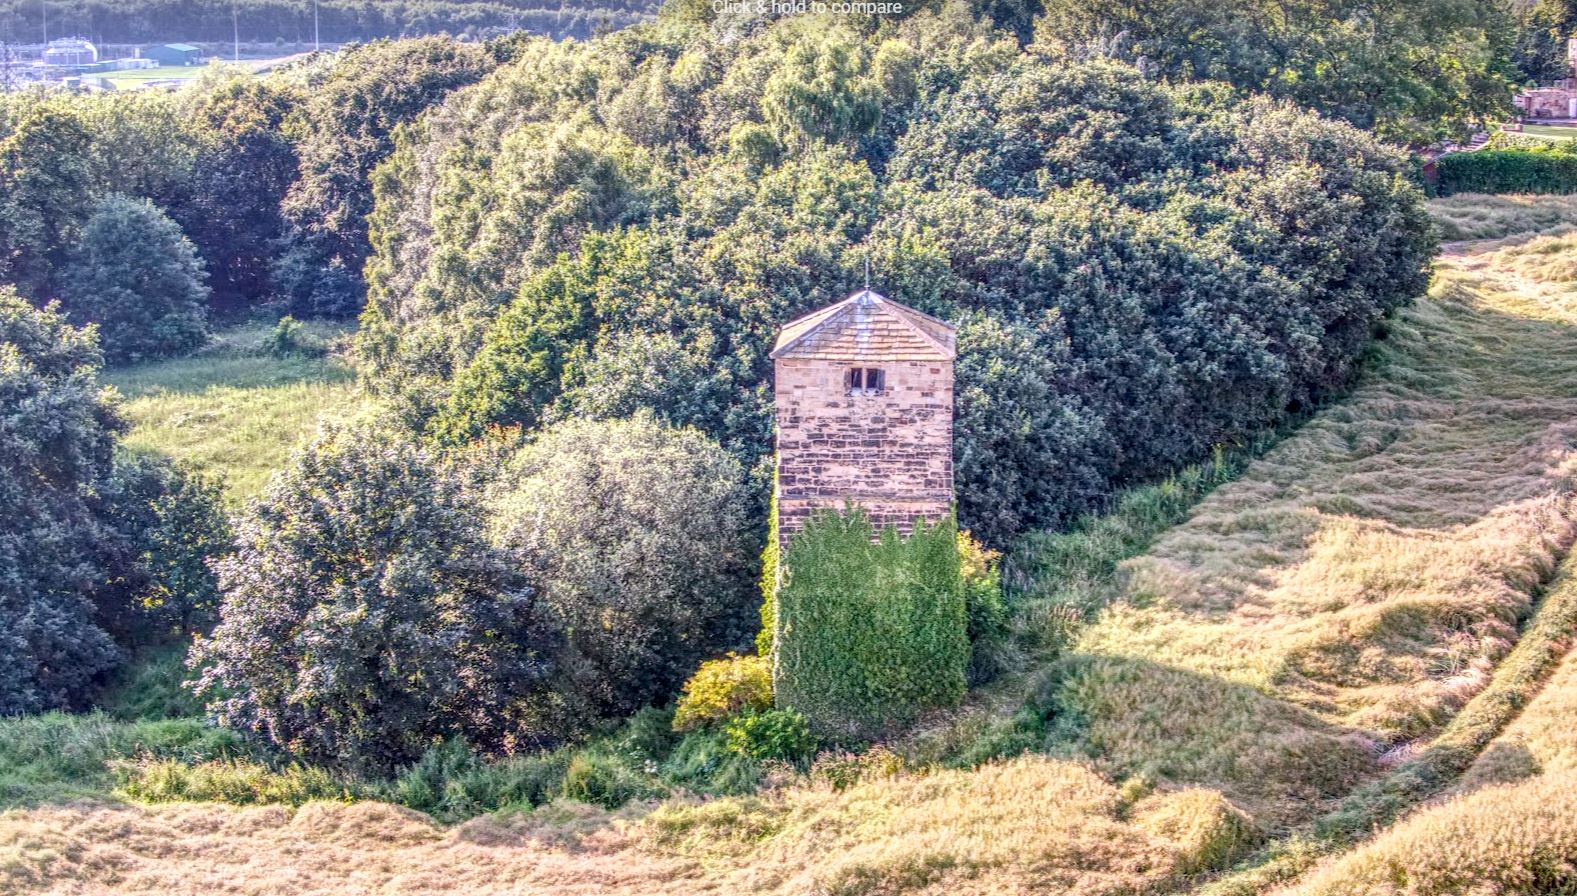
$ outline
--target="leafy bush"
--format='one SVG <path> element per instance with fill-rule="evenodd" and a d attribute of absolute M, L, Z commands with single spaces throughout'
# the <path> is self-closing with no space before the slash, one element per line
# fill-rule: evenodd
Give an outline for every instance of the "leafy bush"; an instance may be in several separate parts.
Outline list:
<path fill-rule="evenodd" d="M 635 772 L 618 759 L 593 751 L 581 751 L 573 756 L 564 775 L 562 794 L 565 798 L 613 809 L 633 800 L 661 796 L 663 791 L 655 782 Z"/>
<path fill-rule="evenodd" d="M 859 283 L 866 258 L 884 293 L 959 324 L 955 458 L 960 521 L 985 544 L 1002 549 L 1017 532 L 1069 523 L 1127 483 L 1153 480 L 1344 388 L 1378 321 L 1424 290 L 1433 241 L 1409 159 L 1360 130 L 1216 85 L 1167 85 L 1111 62 L 1073 62 L 1052 52 L 1017 52 L 965 19 L 920 12 L 878 37 L 850 18 L 786 17 L 722 42 L 672 22 L 616 39 L 529 49 L 404 132 L 375 186 L 368 305 L 355 350 L 367 382 L 414 426 L 458 443 L 500 426 L 538 427 L 576 415 L 624 415 L 639 407 L 704 431 L 753 469 L 771 448 L 770 344 L 784 321 L 840 298 Z"/>
<path fill-rule="evenodd" d="M 283 315 L 269 332 L 263 343 L 263 348 L 267 353 L 276 357 L 286 357 L 302 353 L 306 346 L 306 333 L 304 325 L 291 315 Z"/>
<path fill-rule="evenodd" d="M 0 532 L 0 652 L 0 715 L 81 705 L 96 677 L 114 667 L 122 657 L 110 635 L 94 623 L 95 608 L 89 597 L 106 572 L 92 560 L 103 529 L 92 502 L 93 495 L 111 482 L 114 435 L 121 426 L 109 396 L 100 391 L 95 376 L 100 357 L 93 331 L 73 329 L 54 305 L 39 311 L 20 299 L 11 287 L 0 288 L 0 417 L 6 421 L 0 434 Z"/>
<path fill-rule="evenodd" d="M 1525 150 L 1503 150 L 1487 149 L 1474 152 L 1453 153 L 1441 157 L 1437 163 L 1437 190 L 1442 197 L 1458 193 L 1528 193 L 1561 194 L 1577 193 L 1577 155 L 1564 152 Z"/>
<path fill-rule="evenodd" d="M 969 680 L 971 684 L 980 684 L 993 678 L 1009 664 L 1012 651 L 1010 616 L 1003 594 L 1000 563 L 1001 553 L 986 548 L 964 531 L 960 531 L 957 537 L 967 630 L 970 648 Z"/>
<path fill-rule="evenodd" d="M 648 415 L 623 422 L 574 421 L 549 429 L 504 463 L 492 504 L 495 537 L 518 561 L 541 593 L 541 611 L 564 639 L 555 689 L 560 700 L 554 724 L 564 736 L 601 718 L 627 716 L 645 704 L 669 701 L 703 657 L 747 639 L 752 616 L 750 505 L 739 464 L 698 431 L 669 428 Z"/>
<path fill-rule="evenodd" d="M 97 590 L 98 621 L 118 642 L 128 647 L 147 648 L 187 641 L 195 632 L 206 631 L 216 619 L 219 598 L 217 578 L 209 562 L 231 552 L 232 534 L 225 508 L 220 479 L 153 455 L 123 455 L 118 457 L 111 486 L 100 495 L 101 517 L 108 525 L 97 546 L 106 567 L 119 572 Z"/>
<path fill-rule="evenodd" d="M 802 715 L 792 710 L 769 709 L 764 711 L 747 711 L 729 718 L 723 726 L 729 749 L 739 754 L 756 759 L 798 760 L 814 754 L 818 742 Z"/>
<path fill-rule="evenodd" d="M 772 704 L 771 665 L 765 656 L 741 656 L 731 653 L 724 658 L 705 662 L 684 686 L 672 724 L 675 731 L 689 731 L 702 726 L 716 723 L 742 712 L 768 710 Z"/>
<path fill-rule="evenodd" d="M 416 760 L 434 742 L 458 734 L 489 751 L 522 733 L 527 701 L 546 678 L 548 641 L 532 621 L 533 593 L 517 569 L 483 538 L 479 497 L 459 468 L 377 427 L 329 430 L 299 452 L 249 509 L 239 527 L 238 552 L 218 564 L 224 599 L 213 635 L 194 646 L 192 664 L 201 670 L 199 686 L 212 696 L 208 710 L 220 723 L 255 733 L 306 757 L 386 770 Z"/>
<path fill-rule="evenodd" d="M 192 349 L 206 340 L 206 305 L 209 295 L 205 270 L 195 248 L 176 224 L 150 202 L 112 195 L 97 203 L 85 225 L 80 242 L 64 274 L 65 306 L 83 321 L 98 324 L 108 362 L 121 363 L 163 357 Z"/>
<path fill-rule="evenodd" d="M 785 581 L 777 596 L 776 653 L 773 684 L 778 706 L 802 712 L 814 729 L 836 739 L 873 736 L 914 718 L 921 710 L 954 703 L 964 695 L 969 650 L 956 530 L 950 519 L 929 527 L 922 524 L 906 539 L 889 526 L 873 544 L 873 527 L 863 510 L 852 506 L 847 514 L 820 511 L 790 540 L 784 557 Z"/>
<path fill-rule="evenodd" d="M 55 306 L 36 310 L 7 286 L 0 293 L 0 445 L 0 571 L 0 714 L 83 707 L 124 660 L 129 647 L 160 642 L 203 625 L 213 605 L 214 584 L 205 559 L 228 549 L 228 531 L 215 482 L 156 459 L 114 456 L 115 437 L 122 426 L 110 397 L 95 380 L 100 359 L 93 328 L 73 329 Z"/>

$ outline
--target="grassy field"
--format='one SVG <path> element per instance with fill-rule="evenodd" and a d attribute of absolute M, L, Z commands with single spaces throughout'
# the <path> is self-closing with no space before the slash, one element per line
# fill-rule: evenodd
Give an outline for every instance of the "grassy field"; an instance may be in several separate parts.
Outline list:
<path fill-rule="evenodd" d="M 264 350 L 267 325 L 251 324 L 222 332 L 203 352 L 191 357 L 111 371 L 106 378 L 125 397 L 124 413 L 133 426 L 123 442 L 131 450 L 156 452 L 189 462 L 205 470 L 223 475 L 230 498 L 240 501 L 259 492 L 271 472 L 282 464 L 293 446 L 325 416 L 345 417 L 362 409 L 351 371 L 329 355 L 306 354 L 277 357 Z M 340 336 L 340 331 L 320 324 L 310 328 L 309 338 L 320 347 Z"/>
<path fill-rule="evenodd" d="M 1113 513 L 1069 534 L 1029 540 L 1014 557 L 1021 673 L 976 696 L 969 709 L 929 725 L 941 747 L 920 736 L 894 753 L 826 757 L 808 772 L 773 768 L 755 795 L 637 802 L 613 812 L 569 802 L 484 815 L 450 827 L 385 803 L 320 801 L 299 806 L 40 802 L 37 794 L 100 774 L 76 795 L 110 792 L 103 759 L 137 749 L 129 734 L 84 734 L 77 760 L 57 766 L 45 743 L 78 739 L 40 730 L 0 736 L 44 784 L 0 819 L 0 892 L 162 894 L 279 892 L 720 894 L 1223 893 L 1349 894 L 1577 893 L 1577 654 L 1570 655 L 1577 602 L 1577 414 L 1577 207 L 1570 199 L 1454 199 L 1435 204 L 1437 217 L 1478 241 L 1449 243 L 1430 295 L 1392 321 L 1356 389 L 1249 463 L 1227 460 L 1132 495 Z M 943 759 L 1020 752 L 1029 754 L 945 769 Z M 225 746 L 198 740 L 188 761 L 198 762 Z M 173 733 L 141 731 L 156 754 Z M 178 752 L 141 767 L 187 762 Z"/>
<path fill-rule="evenodd" d="M 154 68 L 119 70 L 101 73 L 95 76 L 108 82 L 119 90 L 140 88 L 152 81 L 182 80 L 194 80 L 200 77 L 208 70 L 208 66 L 159 66 Z"/>

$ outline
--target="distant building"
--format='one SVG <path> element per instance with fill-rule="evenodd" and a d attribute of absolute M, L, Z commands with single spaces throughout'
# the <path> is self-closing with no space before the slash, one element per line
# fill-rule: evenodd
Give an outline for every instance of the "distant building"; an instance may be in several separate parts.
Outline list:
<path fill-rule="evenodd" d="M 817 508 L 841 509 L 847 502 L 861 506 L 878 528 L 891 524 L 907 535 L 917 518 L 933 522 L 950 514 L 953 497 L 953 393 L 955 330 L 950 324 L 885 298 L 868 288 L 785 325 L 774 348 L 778 528 L 783 545 Z"/>
<path fill-rule="evenodd" d="M 161 66 L 192 66 L 204 64 L 204 55 L 199 48 L 191 45 L 177 43 L 149 47 L 141 53 L 143 57 L 154 61 Z"/>
<path fill-rule="evenodd" d="M 1513 98 L 1513 103 L 1523 117 L 1531 118 L 1577 119 L 1577 77 L 1568 77 L 1546 86 L 1519 91 Z M 1577 37 L 1568 38 L 1567 51 L 1568 74 L 1577 74 Z"/>
<path fill-rule="evenodd" d="M 98 62 L 98 50 L 92 43 L 84 39 L 70 38 L 51 41 L 42 53 L 43 63 L 47 66 L 70 67 L 89 65 Z"/>

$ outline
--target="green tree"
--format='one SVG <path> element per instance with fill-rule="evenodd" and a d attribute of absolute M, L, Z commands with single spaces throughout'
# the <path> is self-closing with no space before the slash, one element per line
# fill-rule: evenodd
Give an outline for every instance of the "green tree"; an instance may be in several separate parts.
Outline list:
<path fill-rule="evenodd" d="M 479 79 L 495 64 L 483 47 L 461 44 L 449 38 L 435 37 L 410 40 L 375 42 L 352 47 L 338 59 L 325 79 L 312 87 L 298 146 L 300 175 L 287 193 L 282 206 L 289 228 L 289 247 L 276 273 L 295 313 L 338 315 L 355 314 L 362 302 L 361 271 L 369 250 L 366 219 L 372 208 L 371 174 L 393 147 L 396 127 L 412 120 L 451 91 Z"/>
<path fill-rule="evenodd" d="M 7 287 L 0 290 L 0 450 L 8 460 L 0 468 L 0 643 L 7 661 L 0 665 L 0 714 L 82 708 L 129 653 L 139 648 L 179 639 L 205 624 L 214 599 L 214 582 L 206 561 L 228 550 L 228 529 L 215 483 L 153 458 L 115 457 L 114 442 L 121 425 L 109 393 L 96 383 L 100 357 L 93 328 L 73 329 L 54 306 L 36 309 Z"/>
<path fill-rule="evenodd" d="M 214 718 L 307 756 L 384 770 L 413 761 L 434 744 L 456 734 L 489 751 L 515 744 L 524 727 L 525 706 L 547 675 L 546 642 L 532 622 L 533 592 L 519 571 L 485 540 L 472 481 L 461 469 L 387 430 L 363 427 L 328 431 L 298 453 L 239 522 L 237 552 L 217 564 L 224 598 L 213 634 L 195 644 L 190 660 Z"/>
<path fill-rule="evenodd" d="M 111 484 L 97 495 L 94 502 L 105 531 L 94 547 L 105 569 L 118 571 L 93 591 L 98 623 L 120 644 L 130 649 L 186 642 L 196 633 L 208 630 L 216 619 L 219 598 L 217 578 L 210 562 L 231 552 L 233 538 L 219 479 L 159 457 L 123 453 L 117 457 Z"/>
<path fill-rule="evenodd" d="M 1205 0 L 1166 0 L 1160 3 L 1096 0 L 1044 0 L 1045 14 L 1037 21 L 1037 46 L 1045 52 L 1101 53 L 1144 64 L 1159 76 L 1178 81 L 1211 79 L 1288 98 L 1395 140 L 1428 143 L 1497 119 L 1508 113 L 1507 84 L 1517 76 L 1511 61 L 1513 34 L 1507 4 L 1485 0 L 1418 0 L 1380 5 L 1344 0 L 1333 3 L 1308 0 L 1258 0 L 1227 4 Z"/>
<path fill-rule="evenodd" d="M 573 725 L 629 713 L 643 705 L 672 698 L 700 660 L 747 640 L 752 631 L 755 602 L 752 561 L 757 548 L 747 516 L 750 503 L 738 462 L 696 430 L 668 428 L 647 415 L 623 421 L 565 423 L 543 432 L 504 466 L 494 507 L 494 526 L 502 543 L 540 587 L 544 609 L 566 641 L 558 666 L 565 679 L 561 691 Z"/>
<path fill-rule="evenodd" d="M 961 523 L 998 548 L 1022 529 L 1052 526 L 1095 508 L 1120 485 L 1156 477 L 1342 390 L 1378 321 L 1423 290 L 1433 243 L 1409 158 L 1350 125 L 1221 84 L 1165 83 L 1122 63 L 1025 49 L 952 3 L 868 31 L 854 18 L 799 16 L 757 23 L 726 42 L 676 14 L 645 28 L 580 45 L 530 43 L 498 71 L 439 105 L 408 130 L 377 177 L 376 244 L 357 355 L 367 381 L 413 427 L 459 443 L 499 426 L 534 429 L 574 415 L 618 416 L 644 407 L 670 423 L 700 427 L 763 480 L 771 445 L 771 343 L 784 321 L 849 294 L 870 258 L 878 290 L 963 327 L 957 370 L 956 482 Z M 657 101 L 681 119 L 656 152 L 650 122 L 633 111 Z"/>
<path fill-rule="evenodd" d="M 299 99 L 289 90 L 258 79 L 232 78 L 199 93 L 190 110 L 197 146 L 189 186 L 189 200 L 172 212 L 199 251 L 209 272 L 215 307 L 238 311 L 270 297 L 273 258 L 286 227 L 279 205 L 297 176 L 297 151 L 286 130 Z"/>
<path fill-rule="evenodd" d="M 14 283 L 22 294 L 41 304 L 59 296 L 59 274 L 89 213 L 92 199 L 88 133 L 70 111 L 52 104 L 41 104 L 28 109 L 0 143 L 0 280 Z"/>
<path fill-rule="evenodd" d="M 97 202 L 63 276 L 67 308 L 80 318 L 98 325 L 105 347 L 106 358 L 114 364 L 172 355 L 196 347 L 206 339 L 206 303 L 209 293 L 204 269 L 194 246 L 182 234 L 179 227 L 150 202 L 112 195 Z"/>
<path fill-rule="evenodd" d="M 0 665 L 0 714 L 81 707 L 93 683 L 120 662 L 121 650 L 96 622 L 91 595 L 107 576 L 96 561 L 96 546 L 106 530 L 93 505 L 95 493 L 110 485 L 115 434 L 121 426 L 110 397 L 95 381 L 100 355 L 92 329 L 73 329 L 53 305 L 40 311 L 21 299 L 10 286 L 0 291 L 0 436 L 0 538 L 0 650 L 6 658 Z"/>

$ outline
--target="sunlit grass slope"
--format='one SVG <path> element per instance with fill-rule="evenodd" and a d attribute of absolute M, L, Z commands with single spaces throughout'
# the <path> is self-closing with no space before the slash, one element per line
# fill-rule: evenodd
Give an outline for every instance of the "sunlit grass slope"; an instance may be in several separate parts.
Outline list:
<path fill-rule="evenodd" d="M 1515 238 L 1443 258 L 1431 296 L 1395 320 L 1370 373 L 1349 399 L 1329 409 L 1202 503 L 1188 522 L 1163 535 L 1148 553 L 1126 564 L 1124 595 L 1080 638 L 1054 701 L 1067 747 L 1094 758 L 1107 775 L 1216 787 L 1269 830 L 1308 820 L 1367 778 L 1378 775 L 1435 732 L 1488 681 L 1495 664 L 1513 644 L 1538 588 L 1577 536 L 1572 480 L 1577 470 L 1577 314 L 1569 297 L 1541 276 L 1549 256 L 1514 252 L 1527 238 Z"/>
<path fill-rule="evenodd" d="M 1518 782 L 1541 775 L 1577 775 L 1577 650 L 1571 649 L 1577 634 L 1569 625 L 1560 644 L 1569 650 L 1564 659 L 1542 688 L 1517 717 L 1479 756 L 1460 783 L 1458 792 L 1468 793 L 1489 785 Z M 1545 603 L 1562 598 L 1569 604 L 1577 606 L 1577 562 L 1569 561 L 1562 577 Z M 1577 807 L 1576 798 L 1569 806 Z"/>
<path fill-rule="evenodd" d="M 1566 196 L 1458 194 L 1430 202 L 1431 216 L 1439 229 L 1441 238 L 1448 241 L 1495 239 L 1545 230 L 1563 224 L 1577 224 L 1577 197 Z"/>
<path fill-rule="evenodd" d="M 249 325 L 222 332 L 207 348 L 193 356 L 113 371 L 106 377 L 125 397 L 123 412 L 133 426 L 123 443 L 132 450 L 158 452 L 224 476 L 229 497 L 236 501 L 256 494 L 304 434 L 311 433 L 321 416 L 340 417 L 357 413 L 361 407 L 352 372 L 331 356 L 291 355 L 276 357 L 263 348 L 269 326 Z M 338 332 L 322 325 L 313 327 L 310 339 L 321 343 L 333 339 Z"/>
<path fill-rule="evenodd" d="M 1420 809 L 1399 824 L 1350 853 L 1329 860 L 1280 893 L 1296 896 L 1375 894 L 1521 893 L 1550 895 L 1577 893 L 1577 653 L 1570 650 L 1577 619 L 1577 558 L 1569 557 L 1516 650 L 1498 670 L 1485 707 L 1476 699 L 1440 740 L 1461 746 L 1473 742 L 1472 732 L 1453 730 L 1474 727 L 1469 716 L 1512 717 L 1441 800 Z M 1452 759 L 1439 743 L 1429 748 Z M 1542 675 L 1553 662 L 1558 665 L 1553 675 Z"/>
<path fill-rule="evenodd" d="M 310 803 L 298 810 L 180 804 L 131 809 L 81 804 L 0 815 L 0 892 L 94 892 L 181 894 L 251 893 L 514 894 L 842 894 L 875 893 L 979 894 L 1024 893 L 1128 894 L 1163 885 L 1208 852 L 1237 822 L 1217 800 L 1188 791 L 1129 807 L 1117 789 L 1083 766 L 1030 757 L 966 772 L 872 777 L 839 791 L 824 781 L 749 798 L 700 803 L 673 802 L 648 813 L 636 808 L 613 816 L 588 807 L 560 803 L 531 813 L 482 817 L 444 832 L 422 816 L 382 804 Z"/>

